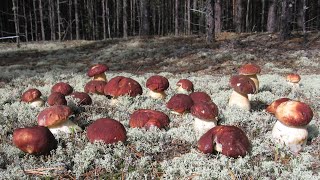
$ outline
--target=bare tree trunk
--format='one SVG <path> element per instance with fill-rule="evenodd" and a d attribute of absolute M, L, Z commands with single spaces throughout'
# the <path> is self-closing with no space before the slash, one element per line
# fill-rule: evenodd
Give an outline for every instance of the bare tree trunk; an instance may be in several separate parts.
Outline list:
<path fill-rule="evenodd" d="M 43 0 L 39 0 L 39 4 L 40 18 L 41 29 L 42 41 L 45 41 L 45 34 L 44 27 L 43 16 L 42 1 Z"/>
<path fill-rule="evenodd" d="M 222 13 L 221 4 L 221 0 L 216 0 L 215 2 L 215 6 L 213 7 L 215 7 L 214 11 L 215 15 L 214 13 L 215 21 L 215 33 L 221 33 L 222 28 L 221 19 Z"/>
<path fill-rule="evenodd" d="M 123 0 L 123 37 L 126 38 L 128 37 L 128 31 L 127 33 L 128 28 L 127 21 L 127 1 L 125 0 Z"/>
<path fill-rule="evenodd" d="M 146 35 L 150 35 L 150 29 L 149 14 L 150 0 L 142 0 L 139 2 L 141 2 L 142 18 L 142 24 L 141 35 L 146 36 Z"/>
<path fill-rule="evenodd" d="M 153 30 L 153 34 L 156 34 L 156 4 L 155 4 L 151 6 L 152 8 L 152 20 Z"/>
<path fill-rule="evenodd" d="M 75 11 L 75 15 L 76 29 L 76 40 L 79 40 L 80 38 L 79 26 L 79 22 L 78 7 L 78 0 L 74 0 Z"/>
<path fill-rule="evenodd" d="M 26 12 L 26 7 L 25 0 L 23 0 L 23 7 L 24 21 L 25 38 L 26 42 L 28 42 L 28 22 Z"/>
<path fill-rule="evenodd" d="M 49 0 L 49 7 L 50 5 L 49 10 L 50 8 L 49 13 L 51 12 L 50 19 L 51 17 L 51 24 L 50 22 L 51 28 L 51 40 L 54 40 L 55 42 L 56 38 L 55 23 L 55 7 L 54 3 L 55 4 L 54 0 Z"/>
<path fill-rule="evenodd" d="M 33 21 L 31 12 L 33 11 L 29 10 L 29 16 L 30 28 L 31 40 L 34 41 L 34 36 Z M 0 18 L 0 23 L 1 21 L 1 16 Z"/>
<path fill-rule="evenodd" d="M 106 11 L 107 15 L 106 13 L 107 19 L 108 33 L 108 37 L 111 38 L 111 30 L 109 18 L 110 15 L 108 5 L 108 0 L 106 0 L 106 8 L 105 6 Z"/>
<path fill-rule="evenodd" d="M 161 11 L 162 3 L 160 3 L 158 7 L 158 12 L 157 10 L 158 16 L 158 34 L 160 37 L 161 33 L 161 26 L 163 19 L 162 20 L 162 15 Z"/>
<path fill-rule="evenodd" d="M 235 13 L 234 22 L 235 30 L 238 34 L 239 33 L 243 31 L 243 25 L 242 21 L 243 17 L 243 12 L 242 1 L 244 0 L 236 0 L 235 3 Z"/>
<path fill-rule="evenodd" d="M 36 0 L 33 0 L 33 8 L 34 16 L 35 30 L 35 38 L 37 42 L 39 38 L 38 37 L 38 22 L 36 10 L 36 3 L 35 5 Z"/>
<path fill-rule="evenodd" d="M 69 29 L 70 35 L 70 40 L 73 40 L 73 27 L 72 23 L 73 25 L 72 14 L 72 0 L 69 0 L 68 5 L 68 12 L 69 20 L 68 20 L 70 31 Z"/>
<path fill-rule="evenodd" d="M 103 30 L 103 38 L 105 41 L 106 37 L 106 11 L 105 0 L 100 1 L 102 2 L 102 16 Z"/>
<path fill-rule="evenodd" d="M 179 21 L 178 23 L 179 15 L 179 11 L 178 13 L 179 9 L 179 0 L 175 0 L 175 16 L 174 14 L 175 20 L 175 36 L 178 36 L 179 32 Z"/>
<path fill-rule="evenodd" d="M 17 5 L 15 1 L 17 0 L 12 0 L 13 7 L 12 8 L 12 9 L 14 13 L 14 18 L 15 28 L 16 36 L 19 36 L 20 32 L 19 31 L 19 26 L 18 11 L 19 13 L 18 8 L 18 3 Z M 16 42 L 18 47 L 20 47 L 20 39 L 19 37 L 15 39 L 18 41 Z"/>
<path fill-rule="evenodd" d="M 276 19 L 277 5 L 277 1 L 279 0 L 271 0 L 270 3 L 269 9 L 268 12 L 267 27 L 267 31 L 271 33 L 274 33 L 276 30 Z"/>
<path fill-rule="evenodd" d="M 116 36 L 119 37 L 120 35 L 119 36 L 120 26 L 120 0 L 116 0 Z"/>
<path fill-rule="evenodd" d="M 280 40 L 284 41 L 285 40 L 289 38 L 290 32 L 290 24 L 289 26 L 290 20 L 289 22 L 290 16 L 289 18 L 290 14 L 289 0 L 284 0 L 280 3 L 282 4 L 281 17 L 280 36 Z"/>
<path fill-rule="evenodd" d="M 214 31 L 214 26 L 215 22 L 214 17 L 214 1 L 212 0 L 207 0 L 206 3 L 206 41 L 207 43 L 211 43 L 213 42 L 215 38 Z"/>
<path fill-rule="evenodd" d="M 265 0 L 262 0 L 262 5 L 261 20 L 261 31 L 264 32 L 265 24 Z"/>
<path fill-rule="evenodd" d="M 58 36 L 60 42 L 61 40 L 61 23 L 60 8 L 60 0 L 57 0 L 57 13 L 58 27 Z"/>
<path fill-rule="evenodd" d="M 191 33 L 191 7 L 190 9 L 191 1 L 189 0 L 187 0 L 187 34 L 190 35 Z"/>
<path fill-rule="evenodd" d="M 250 22 L 249 18 L 250 10 L 250 0 L 247 0 L 246 16 L 246 32 L 249 32 L 250 30 Z"/>

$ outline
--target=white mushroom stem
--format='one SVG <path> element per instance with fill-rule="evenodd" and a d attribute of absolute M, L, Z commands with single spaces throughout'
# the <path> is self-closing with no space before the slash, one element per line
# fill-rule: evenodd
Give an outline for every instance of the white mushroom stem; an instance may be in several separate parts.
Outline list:
<path fill-rule="evenodd" d="M 165 99 L 166 95 L 167 94 L 163 91 L 164 92 L 157 92 L 150 90 L 149 91 L 149 96 L 150 96 L 154 99 Z"/>
<path fill-rule="evenodd" d="M 105 73 L 100 73 L 102 74 L 94 75 L 94 76 L 93 80 L 102 81 L 107 81 L 107 79 Z"/>
<path fill-rule="evenodd" d="M 69 120 L 67 120 L 57 125 L 47 127 L 49 128 L 49 129 L 52 133 L 53 134 L 58 134 L 59 132 L 63 132 L 67 134 L 75 133 L 80 132 L 83 130 L 77 125 L 71 121 Z"/>
<path fill-rule="evenodd" d="M 177 93 L 185 94 L 189 94 L 193 91 L 188 91 L 180 86 L 178 86 L 176 90 L 177 90 Z"/>
<path fill-rule="evenodd" d="M 193 125 L 194 127 L 194 132 L 195 130 L 197 140 L 199 140 L 201 136 L 207 132 L 207 131 L 216 126 L 217 126 L 217 122 L 216 119 L 210 120 L 203 120 L 196 117 L 195 116 Z"/>
<path fill-rule="evenodd" d="M 257 93 L 259 89 L 259 82 L 258 78 L 256 74 L 252 74 L 254 75 L 245 75 L 248 77 L 255 83 L 256 90 L 255 93 Z"/>
<path fill-rule="evenodd" d="M 233 91 L 230 97 L 229 102 L 229 106 L 236 106 L 244 110 L 248 110 L 249 111 L 251 109 L 250 102 L 248 98 L 248 95 L 246 94 L 242 94 L 235 91 Z"/>
<path fill-rule="evenodd" d="M 39 98 L 35 99 L 34 101 L 30 102 L 30 105 L 33 107 L 40 107 L 44 106 L 45 103 L 43 99 Z"/>
<path fill-rule="evenodd" d="M 302 150 L 307 141 L 308 133 L 306 126 L 298 127 L 293 127 L 287 126 L 283 124 L 279 121 L 277 121 L 274 126 L 272 132 L 272 136 L 275 142 L 278 144 L 287 146 L 290 150 L 291 151 L 296 154 Z"/>

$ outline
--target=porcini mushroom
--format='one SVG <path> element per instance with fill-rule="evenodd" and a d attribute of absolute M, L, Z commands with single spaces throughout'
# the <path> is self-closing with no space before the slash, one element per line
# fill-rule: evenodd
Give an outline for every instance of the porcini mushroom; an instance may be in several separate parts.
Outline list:
<path fill-rule="evenodd" d="M 131 128 L 140 128 L 144 127 L 148 130 L 151 126 L 155 126 L 159 128 L 160 129 L 165 127 L 169 125 L 169 117 L 164 113 L 159 111 L 148 109 L 140 109 L 135 111 L 130 115 L 130 117 L 129 124 Z"/>
<path fill-rule="evenodd" d="M 101 141 L 107 144 L 115 143 L 121 141 L 121 142 L 125 142 L 127 138 L 126 133 L 126 131 L 123 125 L 119 122 L 113 119 L 107 118 L 100 118 L 102 119 L 98 119 L 90 125 L 88 126 L 87 131 L 87 136 L 90 142 L 93 143 L 96 141 Z"/>
<path fill-rule="evenodd" d="M 106 86 L 107 82 L 105 81 L 99 81 L 93 80 L 91 81 L 90 81 L 85 85 L 84 90 L 86 93 L 90 93 L 95 94 L 104 95 L 104 87 Z"/>
<path fill-rule="evenodd" d="M 92 104 L 92 100 L 90 96 L 87 93 L 83 92 L 72 92 L 74 93 L 70 94 L 71 97 L 75 99 L 76 99 L 77 103 L 77 105 L 88 105 Z"/>
<path fill-rule="evenodd" d="M 235 126 L 227 126 L 221 125 L 213 128 L 206 132 L 198 141 L 198 149 L 202 152 L 206 154 L 210 154 L 214 152 L 215 151 L 220 152 L 224 155 L 231 157 L 236 158 L 240 156 L 244 156 L 249 152 L 250 148 L 250 143 L 247 136 L 246 135 L 241 129 Z"/>
<path fill-rule="evenodd" d="M 93 77 L 93 80 L 102 81 L 107 81 L 107 79 L 105 73 L 105 72 L 109 70 L 108 66 L 107 66 L 103 64 L 96 64 L 89 68 L 88 72 L 87 70 L 87 74 L 89 77 Z"/>
<path fill-rule="evenodd" d="M 57 142 L 55 138 L 52 133 L 51 133 L 47 127 L 39 126 L 34 126 L 36 127 L 31 127 L 21 128 L 15 129 L 13 133 L 13 144 L 17 147 L 24 152 L 31 154 L 40 155 L 48 154 L 51 150 L 56 148 L 57 144 Z"/>
<path fill-rule="evenodd" d="M 57 105 L 67 105 L 67 102 L 65 98 L 65 95 L 64 95 L 59 92 L 52 92 L 49 96 L 47 100 L 47 101 L 50 106 Z"/>
<path fill-rule="evenodd" d="M 176 84 L 177 88 L 177 92 L 183 94 L 188 94 L 193 92 L 194 90 L 194 86 L 192 82 L 190 80 L 186 79 L 180 79 Z"/>
<path fill-rule="evenodd" d="M 168 109 L 170 109 L 172 113 L 176 114 L 181 115 L 189 111 L 193 104 L 194 104 L 192 100 L 188 95 L 184 94 L 175 94 L 175 95 L 171 97 L 169 101 L 168 101 L 166 105 Z"/>
<path fill-rule="evenodd" d="M 254 83 L 251 79 L 246 76 L 242 75 L 235 75 L 230 78 L 229 84 L 233 89 L 233 91 L 230 97 L 229 102 L 229 106 L 236 106 L 244 110 L 248 110 L 249 111 L 251 109 L 250 102 L 248 98 L 248 94 L 250 94 L 254 93 L 256 89 L 255 90 L 256 87 Z"/>
<path fill-rule="evenodd" d="M 167 90 L 169 86 L 169 82 L 168 79 L 162 76 L 158 75 L 154 75 L 154 76 L 149 77 L 146 82 L 146 86 L 149 90 L 149 94 L 152 98 L 157 99 L 164 99 L 166 96 L 165 90 Z"/>
<path fill-rule="evenodd" d="M 276 110 L 275 115 L 278 120 L 275 124 L 272 131 L 272 136 L 276 143 L 287 146 L 292 153 L 296 154 L 302 150 L 304 145 L 306 144 L 308 135 L 307 126 L 313 117 L 313 112 L 311 108 L 306 104 L 302 102 L 290 100 L 285 102 L 284 102 L 279 105 Z"/>
<path fill-rule="evenodd" d="M 293 89 L 295 89 L 299 88 L 300 84 L 299 86 L 299 83 L 301 79 L 300 75 L 295 73 L 291 73 L 287 75 L 286 79 L 289 85 L 291 85 Z"/>
<path fill-rule="evenodd" d="M 281 103 L 291 100 L 288 98 L 281 98 L 279 99 L 278 99 L 272 102 L 266 109 L 266 111 L 272 114 L 275 114 L 277 108 Z"/>
<path fill-rule="evenodd" d="M 58 92 L 66 96 L 71 94 L 73 91 L 72 85 L 71 87 L 68 83 L 60 82 L 58 83 L 56 83 L 51 89 L 51 93 L 56 92 Z"/>
<path fill-rule="evenodd" d="M 205 92 L 193 92 L 189 94 L 190 97 L 196 105 L 196 103 L 207 102 L 212 102 L 212 100 L 210 96 Z"/>
<path fill-rule="evenodd" d="M 49 107 L 40 112 L 38 116 L 38 125 L 48 127 L 50 131 L 54 134 L 56 134 L 60 132 L 69 133 L 79 132 L 83 130 L 77 125 L 71 121 L 70 122 L 69 117 L 72 113 L 72 111 L 70 107 L 63 105 L 55 105 L 50 107 Z"/>
<path fill-rule="evenodd" d="M 246 64 L 240 67 L 238 71 L 240 75 L 244 75 L 250 78 L 254 83 L 256 88 L 255 89 L 254 93 L 257 93 L 259 89 L 259 81 L 257 75 L 258 74 L 261 72 L 261 68 L 257 65 L 255 64 L 250 63 Z M 253 94 L 252 92 L 251 94 Z"/>
<path fill-rule="evenodd" d="M 44 105 L 44 103 L 43 99 L 40 98 L 42 94 L 41 93 L 38 89 L 32 88 L 33 89 L 29 89 L 23 93 L 21 99 L 23 102 L 27 102 L 28 103 L 33 107 L 40 107 Z"/>

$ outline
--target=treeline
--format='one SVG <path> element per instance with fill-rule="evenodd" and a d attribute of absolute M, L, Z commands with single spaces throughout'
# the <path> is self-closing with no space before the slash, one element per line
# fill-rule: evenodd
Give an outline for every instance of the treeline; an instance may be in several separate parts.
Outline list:
<path fill-rule="evenodd" d="M 289 37 L 291 31 L 300 31 L 305 32 L 311 30 L 320 30 L 320 0 L 2 0 L 0 8 L 0 37 L 15 35 L 19 35 L 23 41 L 57 40 L 72 40 L 76 39 L 97 40 L 118 37 L 122 37 L 146 35 L 157 35 L 161 36 L 172 35 L 177 35 L 206 34 L 209 41 L 213 39 L 212 34 L 224 31 L 233 32 L 280 32 L 282 39 Z"/>

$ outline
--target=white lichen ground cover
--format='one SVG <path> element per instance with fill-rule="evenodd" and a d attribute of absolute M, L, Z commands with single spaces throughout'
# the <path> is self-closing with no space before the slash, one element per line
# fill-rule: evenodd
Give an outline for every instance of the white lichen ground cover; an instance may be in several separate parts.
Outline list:
<path fill-rule="evenodd" d="M 47 156 L 39 156 L 27 155 L 12 145 L 12 133 L 15 128 L 37 125 L 36 116 L 44 107 L 32 108 L 27 104 L 20 102 L 20 96 L 28 88 L 37 88 L 42 92 L 45 100 L 49 95 L 51 87 L 57 82 L 68 82 L 77 91 L 83 91 L 84 84 L 89 81 L 84 71 L 75 73 L 65 70 L 51 70 L 51 71 L 34 74 L 26 72 L 26 77 L 17 77 L 0 89 L 0 158 L 0 179 L 19 179 L 47 177 L 71 177 L 81 178 L 97 176 L 106 178 L 145 179 L 157 178 L 170 179 L 242 179 L 246 178 L 261 179 L 277 178 L 282 179 L 320 179 L 320 154 L 319 122 L 320 75 L 302 75 L 301 87 L 299 93 L 292 93 L 290 87 L 285 81 L 284 75 L 270 74 L 263 74 L 259 76 L 261 88 L 258 94 L 254 96 L 252 102 L 253 110 L 248 112 L 233 108 L 227 107 L 228 99 L 232 91 L 228 85 L 229 76 L 199 75 L 195 73 L 187 74 L 179 74 L 163 73 L 159 74 L 168 78 L 171 86 L 167 92 L 168 96 L 164 101 L 151 99 L 147 96 L 146 79 L 154 74 L 149 73 L 137 75 L 127 73 L 111 72 L 107 73 L 108 79 L 119 75 L 128 76 L 136 80 L 142 85 L 144 94 L 135 98 L 122 97 L 120 103 L 113 107 L 109 105 L 110 100 L 104 96 L 91 95 L 94 104 L 83 108 L 78 108 L 72 105 L 73 100 L 69 98 L 69 103 L 73 108 L 75 114 L 72 119 L 84 129 L 95 120 L 102 117 L 108 117 L 120 121 L 126 128 L 128 138 L 126 142 L 109 145 L 97 143 L 91 144 L 86 137 L 86 131 L 68 137 L 61 135 L 57 138 L 59 142 L 58 148 L 54 150 Z M 180 116 L 170 113 L 165 104 L 175 92 L 175 84 L 181 78 L 187 78 L 194 82 L 195 91 L 206 91 L 219 108 L 219 124 L 240 126 L 246 132 L 253 147 L 248 155 L 242 158 L 233 159 L 220 154 L 204 155 L 197 150 L 195 135 L 192 128 L 193 117 L 189 114 Z M 276 119 L 264 111 L 265 105 L 280 97 L 287 97 L 303 101 L 310 105 L 314 112 L 314 117 L 308 128 L 309 132 L 308 142 L 303 152 L 296 156 L 291 154 L 285 149 L 272 142 L 271 131 Z M 135 109 L 148 108 L 163 111 L 170 117 L 170 126 L 165 130 L 153 129 L 149 131 L 142 129 L 133 129 L 129 127 L 129 116 Z"/>

